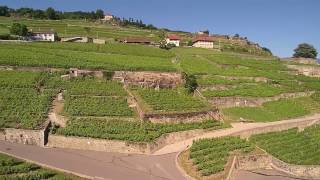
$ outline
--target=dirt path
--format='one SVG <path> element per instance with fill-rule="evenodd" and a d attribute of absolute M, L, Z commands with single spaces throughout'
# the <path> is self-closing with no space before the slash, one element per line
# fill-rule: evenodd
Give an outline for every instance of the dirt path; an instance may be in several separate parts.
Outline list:
<path fill-rule="evenodd" d="M 210 138 L 227 136 L 244 132 L 257 130 L 257 129 L 274 127 L 278 127 L 277 131 L 278 130 L 281 130 L 288 129 L 287 126 L 293 127 L 297 127 L 297 125 L 295 124 L 301 123 L 312 124 L 316 122 L 320 121 L 320 114 L 316 114 L 314 115 L 300 118 L 288 120 L 279 121 L 266 123 L 233 123 L 231 128 L 218 130 L 213 132 L 209 132 L 203 135 L 186 140 L 182 141 L 172 144 L 168 145 L 157 151 L 152 154 L 155 155 L 160 155 L 177 152 L 180 152 L 191 146 L 194 140 L 206 138 Z"/>

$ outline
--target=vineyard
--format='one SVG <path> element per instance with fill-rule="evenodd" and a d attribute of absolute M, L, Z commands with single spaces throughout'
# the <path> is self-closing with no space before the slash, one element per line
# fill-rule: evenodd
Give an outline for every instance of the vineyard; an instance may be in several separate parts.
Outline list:
<path fill-rule="evenodd" d="M 138 89 L 134 91 L 140 101 L 142 101 L 143 106 L 147 111 L 156 112 L 188 112 L 206 110 L 210 109 L 210 106 L 205 102 L 192 96 L 192 95 L 188 94 L 182 89 L 163 89 L 159 90 L 149 89 L 138 88 Z"/>
<path fill-rule="evenodd" d="M 3 154 L 0 154 L 0 179 L 9 180 L 77 180 L 75 179 L 80 180 L 81 178 L 70 175 L 66 175 L 58 172 L 42 168 L 42 167 L 22 161 Z"/>
<path fill-rule="evenodd" d="M 43 20 L 25 19 L 23 18 L 15 19 L 4 17 L 0 17 L 0 23 L 1 25 L 0 32 L 8 33 L 10 25 L 14 22 L 22 23 L 28 26 L 28 28 L 40 31 L 49 31 L 53 29 L 62 37 L 84 36 L 95 37 L 99 36 L 99 38 L 106 39 L 113 38 L 111 39 L 116 39 L 128 37 L 148 37 L 155 40 L 158 40 L 158 32 L 156 31 L 144 30 L 135 28 L 127 27 L 129 28 L 116 27 L 109 25 L 102 25 L 99 23 L 90 22 L 82 20 L 63 20 L 55 21 L 57 20 L 49 21 L 50 20 L 43 21 Z M 90 32 L 87 32 L 86 28 L 90 28 Z"/>
<path fill-rule="evenodd" d="M 118 96 L 123 97 L 127 95 L 125 91 L 120 83 L 115 81 L 110 81 L 102 79 L 88 78 L 76 78 L 78 79 L 73 79 L 69 81 L 64 81 L 65 85 L 64 85 L 67 90 L 67 94 L 74 95 L 80 95 L 105 96 Z"/>
<path fill-rule="evenodd" d="M 55 90 L 47 89 L 42 89 L 42 85 L 46 78 L 46 74 L 44 73 L 10 71 L 0 70 L 0 103 L 0 128 L 14 128 L 35 129 L 39 128 L 45 120 L 53 97 L 57 92 Z"/>
<path fill-rule="evenodd" d="M 254 147 L 249 143 L 237 137 L 222 137 L 224 138 L 207 139 L 203 139 L 195 141 L 190 149 L 190 158 L 193 164 L 201 174 L 203 176 L 207 176 L 223 171 L 228 160 L 230 155 L 235 152 L 242 153 L 247 153 L 253 151 Z"/>
<path fill-rule="evenodd" d="M 62 135 L 71 136 L 91 137 L 94 138 L 110 139 L 139 142 L 148 142 L 153 141 L 157 138 L 166 133 L 181 131 L 196 129 L 206 129 L 210 130 L 221 129 L 227 126 L 219 122 L 214 120 L 207 120 L 202 122 L 192 123 L 166 124 L 155 124 L 148 122 L 132 121 L 132 122 L 119 119 L 117 120 L 105 120 L 90 118 L 91 119 L 86 118 L 84 119 L 72 119 L 68 121 L 66 128 L 61 128 L 57 129 L 57 133 Z"/>
<path fill-rule="evenodd" d="M 223 111 L 226 116 L 232 120 L 237 121 L 241 119 L 250 120 L 256 122 L 267 122 L 283 120 L 293 118 L 304 116 L 313 113 L 319 112 L 320 104 L 318 100 L 317 102 L 314 98 L 308 97 L 300 97 L 302 98 L 288 99 L 282 99 L 277 101 L 273 101 L 264 103 L 262 107 L 236 107 L 224 109 Z"/>
<path fill-rule="evenodd" d="M 91 78 L 82 78 L 78 79 L 73 79 L 65 82 L 64 86 L 66 91 L 65 94 L 65 103 L 64 110 L 66 115 L 71 116 L 97 116 L 101 117 L 106 116 L 124 116 L 128 117 L 133 115 L 133 110 L 128 107 L 127 98 L 127 94 L 120 84 L 118 82 L 101 79 Z"/>
<path fill-rule="evenodd" d="M 320 130 L 320 126 L 316 125 L 317 126 L 312 126 L 307 128 L 300 132 L 299 133 L 297 128 L 284 131 L 280 132 L 275 132 L 264 134 L 256 135 L 250 138 L 250 141 L 266 151 L 277 158 L 281 160 L 291 164 L 306 165 L 320 165 L 320 153 L 319 148 L 320 136 L 319 132 Z"/>
<path fill-rule="evenodd" d="M 111 43 L 106 45 L 94 44 L 72 43 L 42 43 L 38 42 L 40 43 L 24 44 L 17 44 L 16 47 L 30 47 L 40 49 L 48 49 L 65 50 L 83 52 L 89 52 L 116 54 L 127 55 L 140 56 L 159 57 L 164 58 L 168 58 L 175 57 L 173 53 L 169 51 L 163 50 L 159 48 L 147 46 L 135 45 L 119 43 Z"/>
<path fill-rule="evenodd" d="M 130 55 L 103 53 L 91 52 L 77 51 L 59 48 L 51 49 L 50 45 L 54 46 L 54 44 L 48 44 L 49 48 L 39 48 L 26 45 L 7 44 L 1 43 L 0 46 L 0 65 L 27 66 L 53 67 L 60 68 L 71 68 L 94 69 L 102 69 L 111 71 L 120 70 L 129 70 L 136 71 L 140 70 L 159 71 L 176 71 L 176 69 L 171 62 L 170 58 L 164 57 L 157 57 Z"/>
<path fill-rule="evenodd" d="M 133 112 L 128 106 L 126 98 L 118 97 L 87 97 L 89 96 L 82 97 L 70 96 L 66 98 L 65 105 L 65 110 L 66 114 L 73 116 L 132 116 Z"/>

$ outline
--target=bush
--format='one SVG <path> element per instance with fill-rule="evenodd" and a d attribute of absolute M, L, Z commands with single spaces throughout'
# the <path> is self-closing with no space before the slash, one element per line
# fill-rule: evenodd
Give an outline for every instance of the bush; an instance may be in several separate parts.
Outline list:
<path fill-rule="evenodd" d="M 14 35 L 22 36 L 26 36 L 28 32 L 27 26 L 23 24 L 17 23 L 13 23 L 10 29 L 10 33 Z"/>
<path fill-rule="evenodd" d="M 197 89 L 198 85 L 196 77 L 193 75 L 184 74 L 185 80 L 185 88 L 189 91 L 187 92 L 192 93 Z"/>

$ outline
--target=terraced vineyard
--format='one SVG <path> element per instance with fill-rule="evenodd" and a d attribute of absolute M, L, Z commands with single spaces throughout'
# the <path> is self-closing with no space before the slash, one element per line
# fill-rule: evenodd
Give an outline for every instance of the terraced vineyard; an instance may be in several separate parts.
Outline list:
<path fill-rule="evenodd" d="M 201 122 L 194 123 L 164 124 L 155 124 L 148 122 L 141 123 L 140 121 L 125 121 L 120 119 L 112 120 L 105 120 L 90 118 L 85 118 L 83 119 L 72 119 L 68 121 L 66 128 L 59 128 L 57 131 L 58 134 L 69 136 L 77 136 L 97 138 L 108 139 L 112 139 L 129 141 L 140 142 L 149 142 L 154 140 L 159 137 L 163 134 L 173 132 L 189 130 L 196 129 L 205 129 L 212 130 L 219 129 L 223 128 L 227 126 L 217 121 L 212 120 L 208 120 Z"/>
<path fill-rule="evenodd" d="M 306 165 L 320 165 L 320 154 L 319 150 L 320 134 L 320 125 L 315 125 L 317 126 L 312 126 L 307 128 L 303 131 L 299 132 L 297 128 L 284 131 L 280 132 L 275 132 L 264 134 L 256 135 L 250 138 L 250 141 L 266 151 L 277 158 L 283 161 L 291 164 Z"/>
<path fill-rule="evenodd" d="M 8 127 L 15 128 L 36 129 L 40 127 L 45 120 L 53 97 L 56 93 L 56 91 L 51 89 L 41 89 L 42 83 L 45 78 L 45 74 L 41 73 L 25 72 L 9 71 L 5 71 L 1 70 L 0 73 L 0 116 L 0 128 L 4 128 Z"/>
<path fill-rule="evenodd" d="M 235 152 L 240 153 L 247 153 L 253 151 L 254 147 L 249 143 L 237 137 L 224 137 L 222 138 L 208 139 L 204 139 L 195 141 L 190 149 L 190 158 L 193 164 L 196 168 L 200 172 L 202 176 L 207 176 L 223 171 L 228 160 L 230 155 Z"/>
<path fill-rule="evenodd" d="M 134 44 L 132 49 L 130 45 L 123 45 L 123 49 L 127 49 L 134 54 L 123 54 L 119 49 L 120 49 L 118 44 L 114 49 L 118 49 L 119 54 L 113 53 L 117 50 L 110 50 L 106 49 L 103 53 L 99 52 L 92 52 L 76 51 L 68 49 L 58 48 L 52 50 L 50 46 L 57 47 L 50 43 L 46 48 L 33 47 L 28 45 L 6 44 L 2 43 L 0 45 L 0 65 L 27 66 L 53 67 L 60 68 L 71 68 L 94 69 L 103 69 L 108 71 L 121 70 L 132 70 L 136 71 L 138 70 L 161 71 L 176 71 L 175 65 L 171 63 L 171 59 L 167 57 L 167 52 L 163 52 L 165 57 L 153 56 L 141 56 L 140 50 Z M 149 53 L 156 54 L 161 54 L 162 50 L 157 49 Z M 106 46 L 105 44 L 100 46 Z M 111 44 L 107 46 L 112 46 Z"/>
<path fill-rule="evenodd" d="M 100 79 L 90 78 L 82 78 L 78 79 L 74 79 L 66 82 L 65 105 L 64 107 L 66 115 L 71 116 L 101 116 L 99 117 L 108 116 L 124 116 L 129 117 L 133 115 L 133 110 L 129 108 L 126 97 L 127 95 L 123 88 L 121 84 L 117 82 Z"/>
<path fill-rule="evenodd" d="M 36 180 L 80 180 L 81 178 L 75 176 L 63 174 L 58 172 L 42 168 L 42 167 L 19 160 L 3 154 L 0 154 L 0 179 L 9 180 L 25 180 L 29 179 Z"/>
<path fill-rule="evenodd" d="M 279 132 L 274 132 L 263 134 L 254 135 L 250 137 L 248 141 L 247 141 L 238 137 L 228 137 L 205 139 L 194 141 L 190 149 L 183 153 L 188 155 L 188 160 L 183 160 L 192 162 L 193 169 L 200 173 L 200 177 L 199 178 L 216 174 L 225 170 L 229 158 L 234 154 L 244 154 L 250 152 L 254 154 L 260 150 L 255 150 L 255 145 L 273 156 L 287 163 L 299 165 L 320 165 L 319 143 L 320 133 L 319 135 L 320 125 L 315 125 L 307 128 L 302 131 L 300 131 L 296 128 L 291 129 Z M 198 173 L 190 172 L 194 175 Z M 185 168 L 186 162 L 183 162 Z"/>
<path fill-rule="evenodd" d="M 282 99 L 277 101 L 273 101 L 264 103 L 262 107 L 238 107 L 228 108 L 223 110 L 224 114 L 232 120 L 237 121 L 241 119 L 257 122 L 267 122 L 276 121 L 299 117 L 319 112 L 320 105 L 319 101 L 311 97 L 300 97 L 302 98 L 288 99 Z"/>
<path fill-rule="evenodd" d="M 183 89 L 177 90 L 179 89 L 160 89 L 162 90 L 146 89 L 138 88 L 138 89 L 134 91 L 143 107 L 149 112 L 185 112 L 202 111 L 210 109 L 210 104 L 209 106 L 206 102 L 191 96 L 191 95 L 186 93 Z"/>
<path fill-rule="evenodd" d="M 97 37 L 107 39 L 111 38 L 116 39 L 128 37 L 148 37 L 155 40 L 159 39 L 158 35 L 158 31 L 145 30 L 134 28 L 126 28 L 116 27 L 109 25 L 104 25 L 92 22 L 81 20 L 56 20 L 52 21 L 48 20 L 19 19 L 0 17 L 0 23 L 1 25 L 0 32 L 8 33 L 9 28 L 13 22 L 16 22 L 24 24 L 28 26 L 28 28 L 33 29 L 37 31 L 46 31 L 54 29 L 61 37 L 84 36 Z M 85 27 L 90 27 L 90 32 L 87 32 Z"/>

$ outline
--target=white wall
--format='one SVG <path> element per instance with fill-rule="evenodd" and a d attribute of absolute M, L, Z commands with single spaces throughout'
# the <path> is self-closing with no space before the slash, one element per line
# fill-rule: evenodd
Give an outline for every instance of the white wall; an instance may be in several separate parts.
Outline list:
<path fill-rule="evenodd" d="M 214 47 L 214 43 L 212 42 L 202 41 L 198 41 L 196 42 L 192 45 L 193 47 L 206 48 L 213 48 Z"/>
<path fill-rule="evenodd" d="M 167 44 L 171 43 L 176 45 L 176 47 L 179 47 L 180 45 L 180 40 L 171 40 L 167 38 L 166 40 Z"/>

